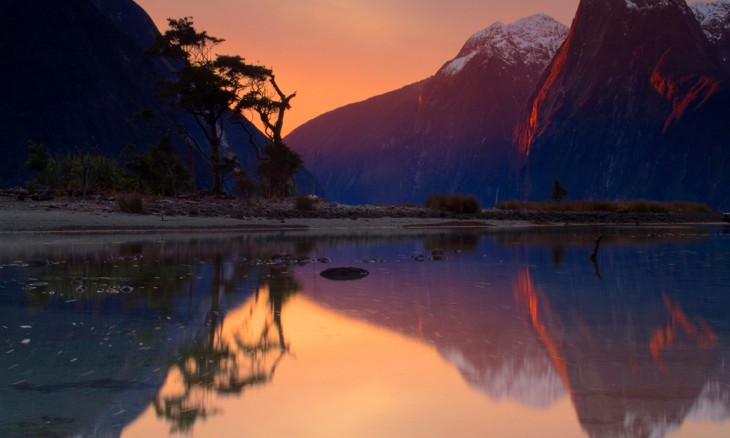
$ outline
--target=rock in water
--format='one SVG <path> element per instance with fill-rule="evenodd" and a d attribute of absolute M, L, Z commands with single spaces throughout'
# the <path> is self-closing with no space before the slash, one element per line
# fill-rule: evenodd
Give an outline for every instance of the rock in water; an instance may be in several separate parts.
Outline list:
<path fill-rule="evenodd" d="M 363 278 L 369 275 L 368 271 L 360 268 L 352 267 L 337 267 L 331 268 L 325 270 L 320 273 L 320 276 L 327 279 L 337 281 L 345 281 L 358 280 Z"/>

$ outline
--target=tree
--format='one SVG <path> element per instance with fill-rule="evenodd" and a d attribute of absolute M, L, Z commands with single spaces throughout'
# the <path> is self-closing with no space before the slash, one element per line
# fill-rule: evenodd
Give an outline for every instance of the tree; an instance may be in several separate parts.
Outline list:
<path fill-rule="evenodd" d="M 223 139 L 223 117 L 239 107 L 239 102 L 248 95 L 255 84 L 265 81 L 272 75 L 271 70 L 261 66 L 248 64 L 239 56 L 219 55 L 213 54 L 213 48 L 225 40 L 210 36 L 204 31 L 197 31 L 190 16 L 179 19 L 168 19 L 169 28 L 164 34 L 159 36 L 148 52 L 161 56 L 179 59 L 181 62 L 177 78 L 166 82 L 166 94 L 177 99 L 177 104 L 182 110 L 191 114 L 203 133 L 209 146 L 209 154 L 203 153 L 210 163 L 213 176 L 213 193 L 219 194 L 223 192 L 223 177 L 226 172 L 233 170 L 235 164 L 221 154 L 221 146 Z"/>
<path fill-rule="evenodd" d="M 552 183 L 551 192 L 551 200 L 555 202 L 561 202 L 568 192 L 561 184 L 556 178 Z"/>
<path fill-rule="evenodd" d="M 170 195 L 192 188 L 189 169 L 184 164 L 180 158 L 173 154 L 171 144 L 165 139 L 159 146 L 149 145 L 145 154 L 134 154 L 126 164 L 127 169 L 131 172 L 135 180 L 134 184 L 136 189 L 163 195 Z"/>
<path fill-rule="evenodd" d="M 51 160 L 48 152 L 42 144 L 37 144 L 29 140 L 28 145 L 28 157 L 25 164 L 25 168 L 28 170 L 36 173 L 36 177 L 40 183 L 44 184 L 42 173 L 47 169 Z"/>
<path fill-rule="evenodd" d="M 247 109 L 254 111 L 258 116 L 264 128 L 264 133 L 268 140 L 263 149 L 264 155 L 257 149 L 257 156 L 261 161 L 257 169 L 258 173 L 264 180 L 270 197 L 284 197 L 290 194 L 293 177 L 302 167 L 304 163 L 300 156 L 283 142 L 282 133 L 286 110 L 291 108 L 290 101 L 296 96 L 296 92 L 289 95 L 283 92 L 272 73 L 268 76 L 266 81 L 255 83 L 250 92 L 239 103 L 236 108 L 237 113 L 240 114 Z"/>
<path fill-rule="evenodd" d="M 267 190 L 270 197 L 286 197 L 291 193 L 292 180 L 297 171 L 302 168 L 303 162 L 300 156 L 289 148 L 282 142 L 269 141 L 264 148 L 264 152 L 266 155 L 257 168 L 258 173 L 265 181 Z"/>

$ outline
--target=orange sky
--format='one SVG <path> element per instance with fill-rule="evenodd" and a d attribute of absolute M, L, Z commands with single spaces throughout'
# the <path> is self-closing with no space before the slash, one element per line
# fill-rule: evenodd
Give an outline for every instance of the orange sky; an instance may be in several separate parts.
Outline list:
<path fill-rule="evenodd" d="M 163 32 L 167 26 L 166 19 L 192 16 L 198 28 L 227 41 L 219 47 L 221 53 L 236 54 L 274 69 L 279 83 L 287 92 L 298 91 L 285 125 L 286 132 L 324 112 L 386 92 L 426 78 L 435 73 L 442 64 L 453 58 L 470 35 L 498 21 L 509 23 L 537 12 L 546 13 L 569 26 L 580 0 L 453 0 L 446 2 L 439 0 L 279 0 L 275 1 L 227 0 L 136 0 L 152 17 Z"/>
<path fill-rule="evenodd" d="M 281 0 L 274 1 L 225 0 L 134 0 L 148 12 L 163 32 L 167 26 L 166 19 L 192 16 L 198 28 L 227 41 L 219 47 L 221 53 L 242 55 L 250 62 L 257 62 L 273 68 L 284 91 L 298 93 L 287 116 L 285 128 L 286 132 L 326 111 L 407 85 L 434 74 L 442 64 L 454 57 L 469 36 L 498 20 L 507 23 L 538 12 L 546 13 L 566 24 L 570 24 L 579 0 L 454 0 L 447 2 L 432 0 Z"/>

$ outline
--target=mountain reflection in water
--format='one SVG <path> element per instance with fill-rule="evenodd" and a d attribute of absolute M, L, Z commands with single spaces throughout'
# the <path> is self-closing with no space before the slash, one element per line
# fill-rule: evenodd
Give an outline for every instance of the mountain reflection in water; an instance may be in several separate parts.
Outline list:
<path fill-rule="evenodd" d="M 730 416 L 730 370 L 727 366 L 730 318 L 730 255 L 727 235 L 706 236 L 675 230 L 665 236 L 609 236 L 598 258 L 603 274 L 597 277 L 587 257 L 593 244 L 593 236 L 528 235 L 497 239 L 514 248 L 503 254 L 505 248 L 486 250 L 488 255 L 475 263 L 462 255 L 454 255 L 448 268 L 405 269 L 399 275 L 382 272 L 380 283 L 341 291 L 322 281 L 310 287 L 317 301 L 338 311 L 428 342 L 459 369 L 468 383 L 496 400 L 507 398 L 527 406 L 547 408 L 568 393 L 583 430 L 590 436 L 665 436 L 672 432 L 681 434 L 683 423 L 709 420 L 726 423 L 718 437 L 728 432 Z M 520 246 L 529 241 L 531 248 Z"/>
<path fill-rule="evenodd" d="M 726 366 L 730 328 L 730 241 L 721 231 L 706 229 L 616 230 L 606 233 L 595 267 L 588 260 L 595 234 L 566 232 L 475 234 L 426 234 L 414 237 L 312 239 L 293 236 L 174 239 L 125 244 L 0 247 L 0 341 L 4 346 L 0 372 L 3 435 L 210 436 L 536 436 L 546 431 L 555 436 L 726 436 L 730 431 L 730 375 Z M 371 274 L 353 282 L 333 282 L 317 275 L 330 266 L 359 266 Z M 332 264 L 312 263 L 318 257 L 333 258 Z"/>

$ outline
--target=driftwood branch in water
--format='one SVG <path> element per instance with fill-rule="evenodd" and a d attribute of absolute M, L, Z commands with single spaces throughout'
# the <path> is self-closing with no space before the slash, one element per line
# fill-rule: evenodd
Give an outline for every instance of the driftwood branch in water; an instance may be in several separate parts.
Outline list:
<path fill-rule="evenodd" d="M 590 256 L 590 260 L 595 262 L 597 259 L 597 254 L 599 249 L 600 243 L 603 238 L 602 234 L 595 239 L 594 243 L 594 247 L 593 251 Z"/>

